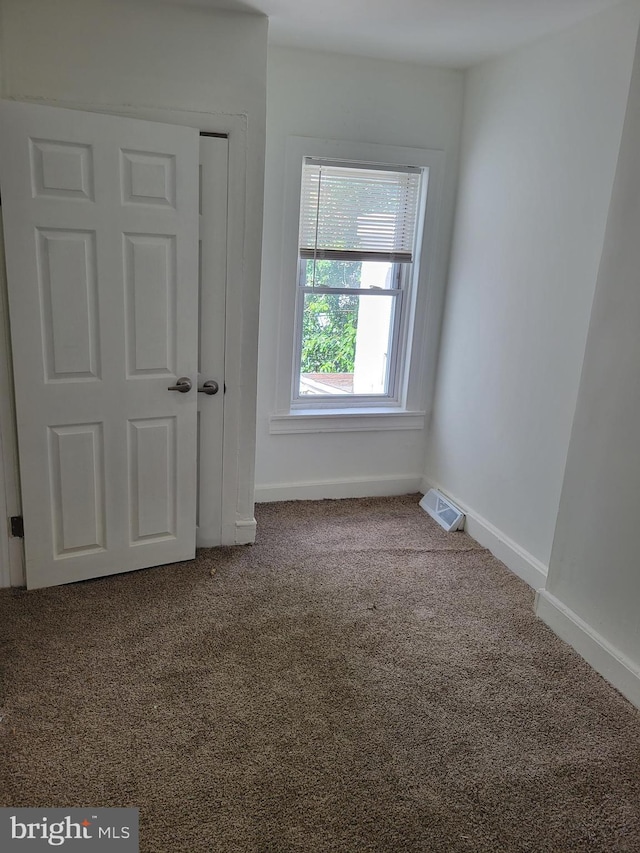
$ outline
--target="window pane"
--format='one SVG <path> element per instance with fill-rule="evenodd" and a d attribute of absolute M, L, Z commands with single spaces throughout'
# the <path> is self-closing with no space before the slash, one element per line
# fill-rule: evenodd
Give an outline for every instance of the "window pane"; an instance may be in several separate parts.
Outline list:
<path fill-rule="evenodd" d="M 388 393 L 388 370 L 391 351 L 394 311 L 397 297 L 391 294 L 378 296 L 364 295 L 305 293 L 302 328 L 302 343 L 299 396 L 326 395 L 334 396 L 355 395 L 384 395 Z"/>
<path fill-rule="evenodd" d="M 393 289 L 398 287 L 397 280 L 397 265 L 386 261 L 358 261 L 308 260 L 302 262 L 303 285 L 310 287 L 324 287 L 374 289 Z"/>

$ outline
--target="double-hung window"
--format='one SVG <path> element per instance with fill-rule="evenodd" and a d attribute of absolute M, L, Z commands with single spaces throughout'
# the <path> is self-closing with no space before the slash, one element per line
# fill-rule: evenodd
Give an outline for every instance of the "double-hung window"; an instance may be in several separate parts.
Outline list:
<path fill-rule="evenodd" d="M 377 405 L 399 401 L 406 345 L 411 291 L 421 209 L 423 171 L 421 167 L 381 165 L 305 157 L 302 166 L 296 305 L 296 325 L 292 401 L 294 406 L 330 406 Z"/>

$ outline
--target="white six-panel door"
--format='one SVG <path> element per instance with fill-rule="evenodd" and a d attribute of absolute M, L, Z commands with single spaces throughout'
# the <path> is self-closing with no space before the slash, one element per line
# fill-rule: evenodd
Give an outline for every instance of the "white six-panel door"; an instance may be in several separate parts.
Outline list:
<path fill-rule="evenodd" d="M 195 554 L 198 300 L 198 184 L 199 134 L 195 129 L 111 116 L 25 104 L 0 104 L 0 179 L 4 220 L 24 524 L 27 584 L 31 589 L 191 558 Z M 188 393 L 167 390 L 184 376 L 194 384 Z"/>

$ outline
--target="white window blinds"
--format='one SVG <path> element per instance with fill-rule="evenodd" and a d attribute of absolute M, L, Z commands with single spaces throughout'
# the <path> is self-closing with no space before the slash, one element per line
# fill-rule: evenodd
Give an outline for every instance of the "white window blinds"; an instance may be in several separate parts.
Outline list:
<path fill-rule="evenodd" d="M 421 169 L 417 167 L 402 167 L 383 169 L 369 166 L 342 165 L 306 158 L 303 163 L 299 244 L 300 257 L 304 259 L 353 260 L 377 260 L 395 262 L 412 262 L 420 192 Z"/>

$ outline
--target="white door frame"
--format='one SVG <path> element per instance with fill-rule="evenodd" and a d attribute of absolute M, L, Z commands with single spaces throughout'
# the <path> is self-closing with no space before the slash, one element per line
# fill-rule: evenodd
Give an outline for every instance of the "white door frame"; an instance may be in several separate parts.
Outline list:
<path fill-rule="evenodd" d="M 241 445 L 243 430 L 243 405 L 247 394 L 256 394 L 256 388 L 242 383 L 244 302 L 251 283 L 245 281 L 247 190 L 247 116 L 242 114 L 215 113 L 146 106 L 120 105 L 21 97 L 7 99 L 64 108 L 106 113 L 197 128 L 201 131 L 227 135 L 229 142 L 229 186 L 228 209 L 225 360 L 225 377 L 226 389 L 224 415 L 222 498 L 222 545 L 245 544 L 254 542 L 256 525 L 253 515 L 253 485 L 249 477 L 242 477 L 239 464 L 244 449 Z M 7 285 L 3 250 L 0 259 L 0 358 L 4 365 L 0 365 L 0 512 L 4 513 L 0 518 L 0 586 L 23 586 L 25 582 L 22 541 L 9 536 L 7 517 L 20 513 L 17 446 L 11 365 L 10 356 L 11 351 L 7 307 Z"/>
<path fill-rule="evenodd" d="M 12 358 L 9 330 L 8 300 L 4 250 L 4 237 L 0 220 L 0 586 L 22 586 L 25 582 L 23 540 L 10 536 L 9 517 L 21 515 L 21 497 L 19 483 L 19 473 L 13 381 Z"/>

